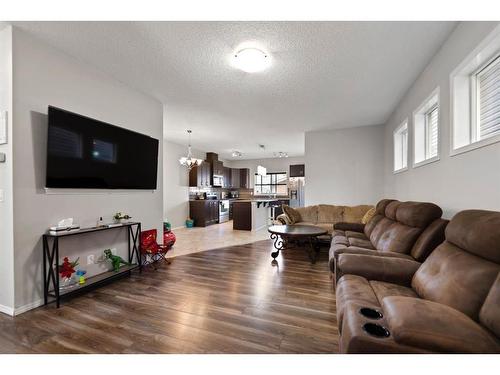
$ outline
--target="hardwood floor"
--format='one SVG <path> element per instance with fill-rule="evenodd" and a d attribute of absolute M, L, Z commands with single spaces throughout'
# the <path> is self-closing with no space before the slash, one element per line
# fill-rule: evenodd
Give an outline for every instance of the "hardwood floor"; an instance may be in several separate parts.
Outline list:
<path fill-rule="evenodd" d="M 291 249 L 279 255 L 277 267 L 271 264 L 272 241 L 268 240 L 248 244 L 175 257 L 170 265 L 163 264 L 157 271 L 148 270 L 63 302 L 59 310 L 52 305 L 33 310 L 14 318 L 0 314 L 0 352 L 7 353 L 338 353 L 338 334 L 335 311 L 335 295 L 329 278 L 327 249 L 323 248 L 316 264 L 311 265 L 303 249 Z"/>

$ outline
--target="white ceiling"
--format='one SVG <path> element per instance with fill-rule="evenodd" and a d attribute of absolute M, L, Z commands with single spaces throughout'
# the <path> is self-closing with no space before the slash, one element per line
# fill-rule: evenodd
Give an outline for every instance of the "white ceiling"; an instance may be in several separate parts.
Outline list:
<path fill-rule="evenodd" d="M 157 98 L 166 104 L 165 138 L 180 144 L 186 144 L 186 129 L 193 129 L 193 146 L 199 149 L 216 152 L 228 160 L 233 149 L 243 152 L 243 158 L 271 157 L 273 152 L 284 151 L 292 156 L 304 154 L 304 135 L 306 131 L 383 124 L 404 94 L 457 24 L 453 22 L 14 22 L 15 26 L 35 35 L 49 44 L 97 67 L 118 79 Z M 272 67 L 264 72 L 251 74 L 236 70 L 229 65 L 229 56 L 244 42 L 260 47 L 272 55 Z M 266 145 L 266 151 L 259 150 L 258 144 Z"/>

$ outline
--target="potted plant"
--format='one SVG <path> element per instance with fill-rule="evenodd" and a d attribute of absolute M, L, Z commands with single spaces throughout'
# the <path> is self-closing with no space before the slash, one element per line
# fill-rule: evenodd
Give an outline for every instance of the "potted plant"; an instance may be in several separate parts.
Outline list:
<path fill-rule="evenodd" d="M 124 223 L 129 221 L 132 217 L 127 214 L 121 213 L 122 212 L 118 212 L 114 214 L 113 218 L 116 223 Z"/>

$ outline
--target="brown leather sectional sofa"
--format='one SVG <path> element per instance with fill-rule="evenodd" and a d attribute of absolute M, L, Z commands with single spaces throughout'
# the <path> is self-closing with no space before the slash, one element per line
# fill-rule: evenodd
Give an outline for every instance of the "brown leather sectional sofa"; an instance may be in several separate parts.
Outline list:
<path fill-rule="evenodd" d="M 422 220 L 415 221 L 405 213 L 410 206 L 400 202 L 397 209 L 394 203 L 380 202 L 377 206 L 378 222 L 394 220 L 411 228 L 418 228 L 419 234 L 409 228 L 404 228 L 404 237 L 413 239 L 398 241 L 384 234 L 378 236 L 374 228 L 364 233 L 377 248 L 370 253 L 346 251 L 336 254 L 336 267 L 339 278 L 336 288 L 337 314 L 340 334 L 340 351 L 344 353 L 500 353 L 500 212 L 477 210 L 463 211 L 454 216 L 445 231 L 445 241 L 428 254 L 433 245 L 423 246 L 421 251 L 415 251 L 419 242 L 433 243 L 434 240 L 420 240 L 440 215 L 440 211 L 428 206 L 422 213 Z M 400 243 L 410 257 L 386 256 L 389 251 L 396 250 Z M 382 244 L 386 241 L 394 243 L 394 247 Z M 396 225 L 387 223 L 383 226 L 387 228 Z"/>
<path fill-rule="evenodd" d="M 337 281 L 342 275 L 335 266 L 341 254 L 376 255 L 383 257 L 396 258 L 400 268 L 405 269 L 418 266 L 414 261 L 422 262 L 438 245 L 444 241 L 444 231 L 448 221 L 441 218 L 442 212 L 441 208 L 432 203 L 418 202 L 401 202 L 396 200 L 384 199 L 377 204 L 375 214 L 366 225 L 349 223 L 337 223 L 333 234 L 329 256 L 329 263 L 331 271 L 335 273 Z M 349 274 L 349 265 L 345 265 L 343 271 Z M 383 272 L 385 268 L 370 270 L 376 272 Z"/>

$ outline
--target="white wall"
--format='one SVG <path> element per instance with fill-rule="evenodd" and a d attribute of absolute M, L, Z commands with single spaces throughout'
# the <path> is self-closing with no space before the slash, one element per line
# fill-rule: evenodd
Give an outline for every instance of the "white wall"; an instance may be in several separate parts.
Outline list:
<path fill-rule="evenodd" d="M 446 217 L 450 217 L 459 210 L 473 208 L 500 210 L 500 143 L 488 146 L 455 156 L 450 157 L 450 88 L 449 75 L 483 39 L 497 26 L 499 22 L 461 22 L 406 94 L 388 121 L 385 128 L 385 196 L 405 200 L 430 201 L 442 206 Z M 393 160 L 392 137 L 393 131 L 407 116 L 410 120 L 410 130 L 412 126 L 412 113 L 438 85 L 440 89 L 440 161 L 412 169 L 413 156 L 412 137 L 409 143 L 409 170 L 398 174 L 392 174 Z"/>
<path fill-rule="evenodd" d="M 305 150 L 306 178 L 305 205 L 324 204 L 354 205 L 363 204 L 374 204 L 383 196 L 383 161 L 384 149 L 383 126 L 379 125 L 335 130 L 307 132 L 305 138 Z"/>
<path fill-rule="evenodd" d="M 257 166 L 261 165 L 267 169 L 267 172 L 285 172 L 289 175 L 289 169 L 290 165 L 301 164 L 305 163 L 304 157 L 291 157 L 287 158 L 269 158 L 261 159 L 239 160 L 230 160 L 224 163 L 225 166 L 229 166 L 235 168 L 250 168 L 250 187 L 253 188 L 254 183 L 254 179 L 253 177 L 257 171 Z M 306 184 L 307 182 L 307 175 L 308 171 L 306 165 L 305 169 L 306 177 Z"/>
<path fill-rule="evenodd" d="M 14 28 L 13 39 L 14 76 L 13 84 L 14 101 L 14 197 L 15 307 L 19 312 L 39 303 L 42 296 L 42 247 L 41 236 L 49 226 L 55 224 L 60 218 L 73 217 L 82 226 L 93 226 L 99 216 L 103 216 L 105 221 L 110 221 L 113 213 L 119 211 L 127 212 L 143 224 L 142 229 L 156 228 L 161 232 L 163 211 L 162 170 L 162 159 L 159 160 L 158 185 L 155 191 L 135 191 L 84 193 L 77 192 L 48 194 L 44 192 L 45 174 L 47 119 L 47 105 L 53 105 L 152 136 L 162 141 L 162 105 L 156 100 L 128 87 L 95 69 L 44 44 L 29 35 Z M 105 247 L 116 247 L 123 254 L 126 244 L 126 233 L 123 228 L 100 233 L 60 240 L 61 256 L 67 255 L 74 259 L 79 255 L 84 266 L 86 261 L 86 254 L 93 252 L 100 255 Z M 160 156 L 162 152 L 162 142 L 160 141 Z"/>
<path fill-rule="evenodd" d="M 163 150 L 164 200 L 163 214 L 165 219 L 170 222 L 173 228 L 184 226 L 185 221 L 189 214 L 189 173 L 186 167 L 180 165 L 179 160 L 180 157 L 186 156 L 187 152 L 187 146 L 178 144 L 168 141 L 164 141 Z M 197 158 L 205 159 L 206 153 L 193 148 L 193 156 Z"/>
<path fill-rule="evenodd" d="M 0 203 L 0 311 L 5 313 L 12 314 L 14 306 L 14 253 L 13 230 L 13 183 L 12 140 L 12 27 L 3 25 L 0 31 L 0 112 L 8 111 L 8 143 L 0 146 L 0 152 L 6 154 L 6 163 L 0 163 L 0 189 L 3 190 L 4 201 Z"/>

